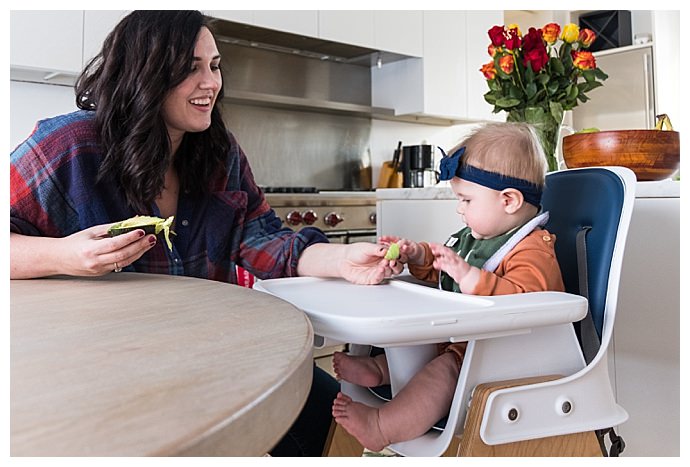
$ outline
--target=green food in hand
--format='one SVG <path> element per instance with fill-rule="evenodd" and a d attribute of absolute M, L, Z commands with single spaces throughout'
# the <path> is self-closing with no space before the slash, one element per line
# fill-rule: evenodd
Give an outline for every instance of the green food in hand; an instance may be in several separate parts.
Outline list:
<path fill-rule="evenodd" d="M 400 249 L 398 244 L 396 243 L 391 243 L 384 257 L 384 259 L 389 260 L 395 260 L 399 258 L 400 254 Z"/>
<path fill-rule="evenodd" d="M 127 233 L 141 228 L 147 234 L 153 234 L 157 235 L 163 231 L 167 246 L 172 252 L 172 244 L 170 240 L 170 234 L 176 235 L 170 228 L 174 219 L 174 215 L 164 219 L 153 216 L 136 216 L 117 223 L 113 225 L 109 228 L 108 233 L 111 237 Z"/>

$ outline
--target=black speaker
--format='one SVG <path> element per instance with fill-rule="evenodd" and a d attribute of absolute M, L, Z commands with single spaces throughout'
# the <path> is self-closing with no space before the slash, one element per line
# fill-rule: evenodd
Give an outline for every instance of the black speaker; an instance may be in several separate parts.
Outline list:
<path fill-rule="evenodd" d="M 631 18 L 631 11 L 623 10 L 609 10 L 605 11 L 596 11 L 580 15 L 579 20 L 579 25 L 580 29 L 586 28 L 594 31 L 597 37 L 588 50 L 592 52 L 625 46 L 632 44 Z"/>

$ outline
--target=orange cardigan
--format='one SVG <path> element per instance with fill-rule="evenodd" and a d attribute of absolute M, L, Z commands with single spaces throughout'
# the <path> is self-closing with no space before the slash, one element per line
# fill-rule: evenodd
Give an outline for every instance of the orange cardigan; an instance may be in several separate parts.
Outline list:
<path fill-rule="evenodd" d="M 546 230 L 536 229 L 516 245 L 503 259 L 496 270 L 492 272 L 481 270 L 480 280 L 474 290 L 462 291 L 468 294 L 489 296 L 538 291 L 563 291 L 564 287 L 559 266 L 556 259 L 554 248 L 555 236 Z M 439 272 L 432 267 L 433 257 L 428 243 L 422 241 L 420 245 L 425 249 L 425 260 L 423 265 L 408 265 L 408 269 L 414 277 L 429 282 L 438 283 Z"/>

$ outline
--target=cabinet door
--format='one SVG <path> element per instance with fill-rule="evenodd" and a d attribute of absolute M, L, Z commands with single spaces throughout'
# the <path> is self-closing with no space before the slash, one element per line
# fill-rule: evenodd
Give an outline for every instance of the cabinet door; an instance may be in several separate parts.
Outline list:
<path fill-rule="evenodd" d="M 467 18 L 467 11 L 424 11 L 424 48 L 423 52 L 424 80 L 424 114 L 461 118 L 465 118 L 467 111 L 467 97 L 466 78 L 468 71 L 466 67 L 466 38 L 465 33 Z"/>
<path fill-rule="evenodd" d="M 332 10 L 319 10 L 318 15 L 319 38 L 369 48 L 376 48 L 375 42 L 374 25 L 374 11 L 342 10 L 338 11 Z"/>
<path fill-rule="evenodd" d="M 374 26 L 375 44 L 377 49 L 384 51 L 392 52 L 415 57 L 421 57 L 423 52 L 423 15 L 422 11 L 413 11 L 383 10 L 374 12 Z"/>
<path fill-rule="evenodd" d="M 10 11 L 10 67 L 31 68 L 57 72 L 67 72 L 71 74 L 80 73 L 82 64 L 83 11 L 79 10 L 59 11 L 18 11 Z"/>
<path fill-rule="evenodd" d="M 253 24 L 254 18 L 254 11 L 250 10 L 204 10 L 203 13 L 209 16 L 220 19 L 225 20 L 246 24 Z"/>
<path fill-rule="evenodd" d="M 483 74 L 479 71 L 482 65 L 492 60 L 488 53 L 488 46 L 490 42 L 488 30 L 495 25 L 502 25 L 504 20 L 502 11 L 467 11 L 466 34 L 466 58 L 465 75 L 467 90 L 466 102 L 467 106 L 467 119 L 505 121 L 506 113 L 502 112 L 496 114 L 492 113 L 494 107 L 484 100 L 483 96 L 489 89 Z"/>
<path fill-rule="evenodd" d="M 86 64 L 100 51 L 104 40 L 121 19 L 125 17 L 130 11 L 128 10 L 88 10 L 84 12 L 84 48 L 83 63 Z"/>
<path fill-rule="evenodd" d="M 318 12 L 315 10 L 281 10 L 258 10 L 254 12 L 254 25 L 280 31 L 303 35 L 310 37 L 318 37 Z"/>

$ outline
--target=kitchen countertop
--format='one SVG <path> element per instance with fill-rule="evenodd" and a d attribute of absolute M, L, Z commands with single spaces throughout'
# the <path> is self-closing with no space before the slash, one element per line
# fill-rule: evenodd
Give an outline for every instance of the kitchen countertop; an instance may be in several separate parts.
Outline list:
<path fill-rule="evenodd" d="M 456 199 L 447 182 L 441 182 L 440 184 L 432 187 L 416 188 L 408 188 L 376 189 L 376 201 L 387 200 L 445 200 Z M 636 187 L 636 198 L 659 198 L 680 197 L 680 181 L 675 181 L 670 179 L 659 181 L 637 182 Z"/>

